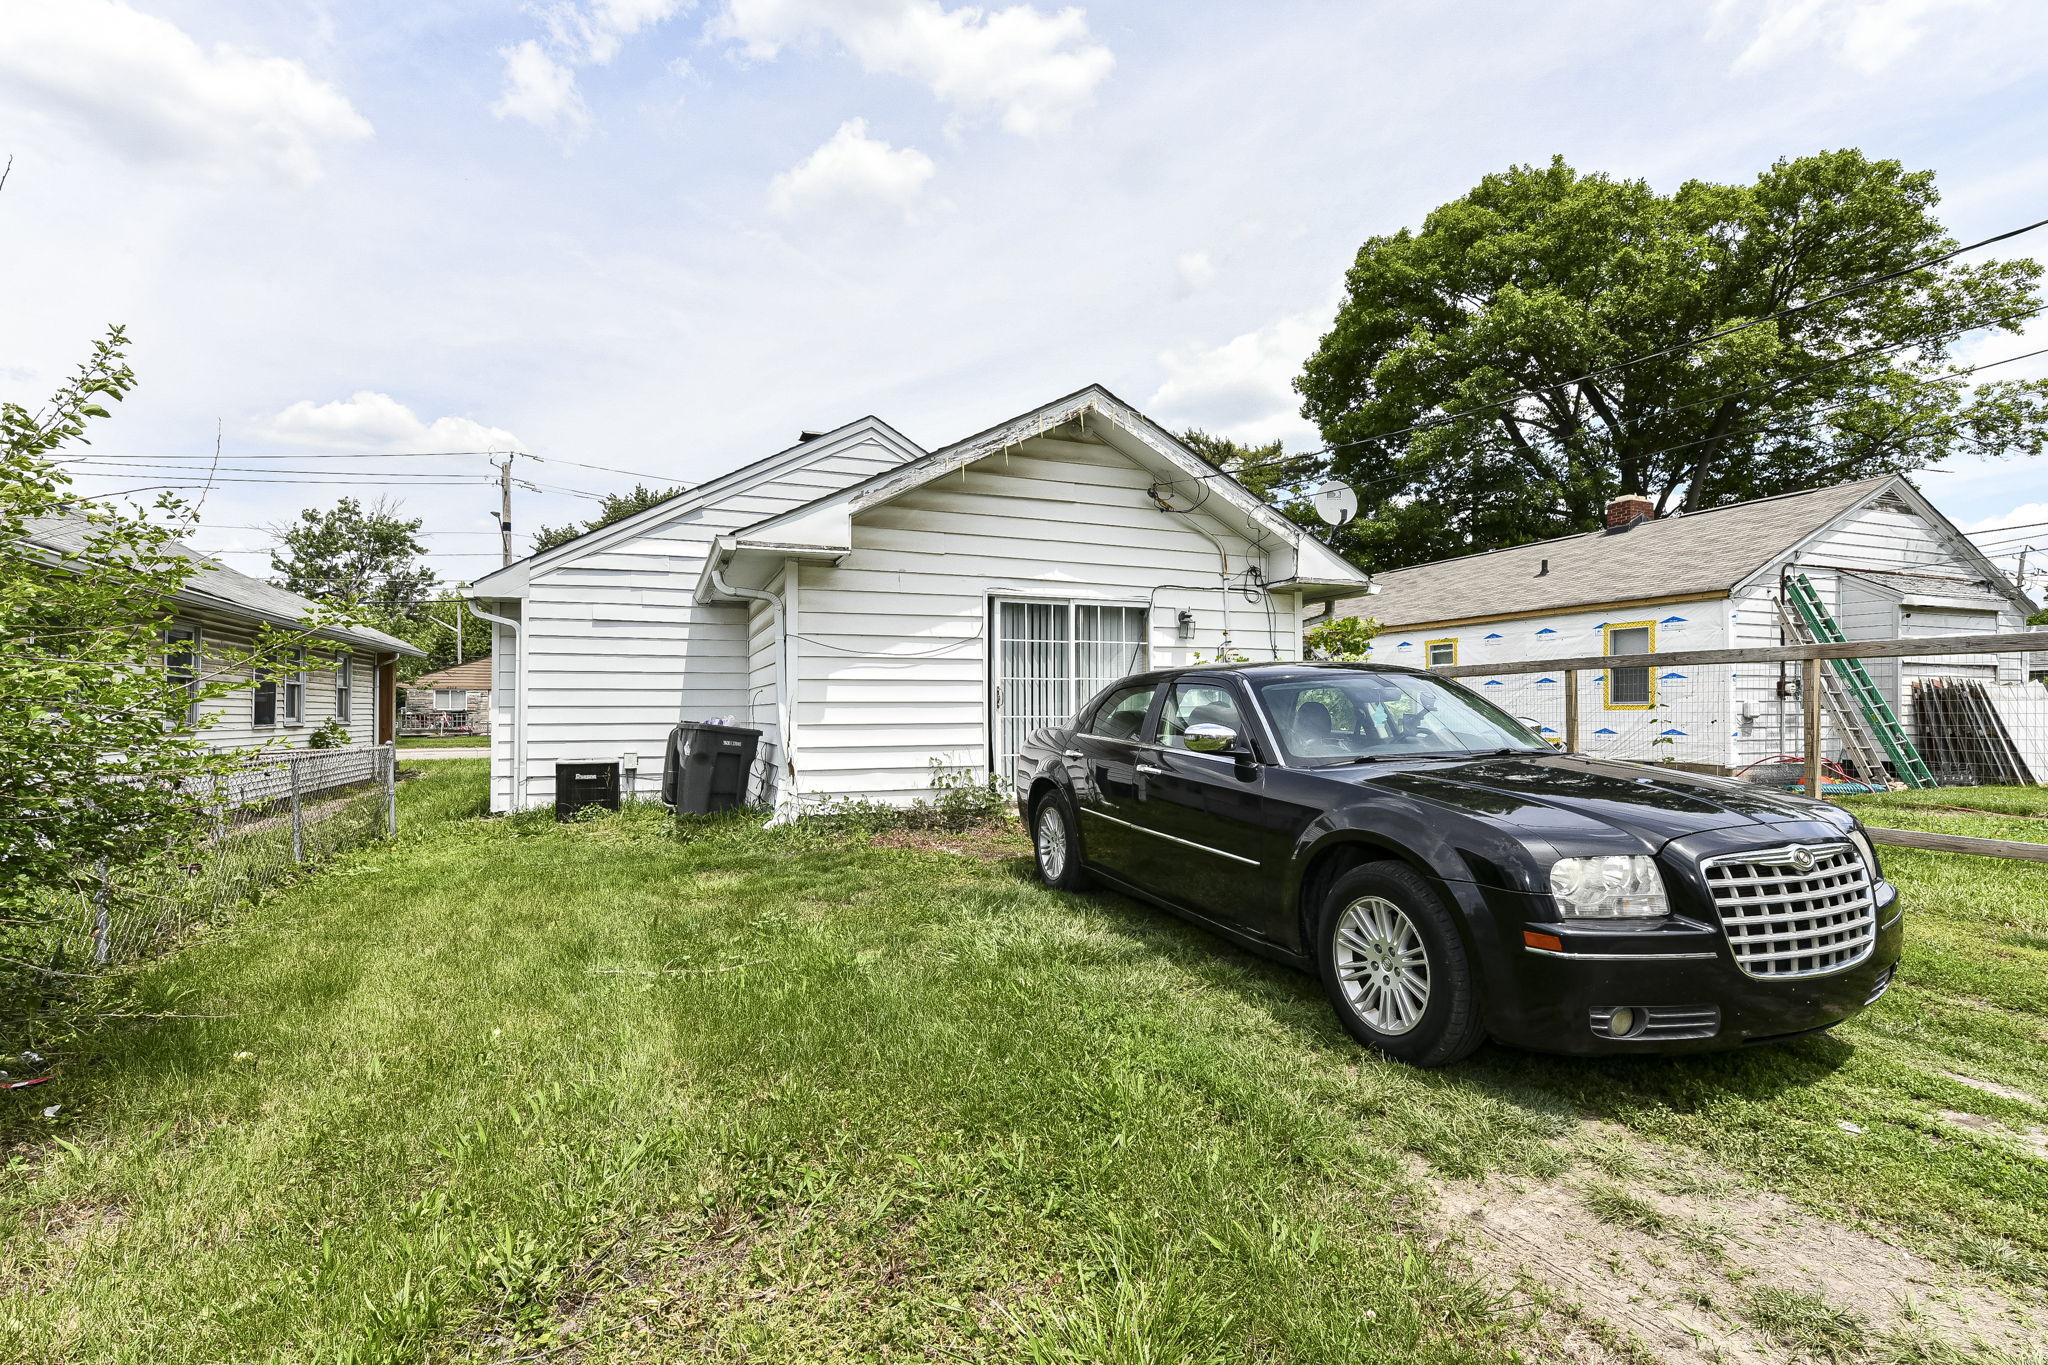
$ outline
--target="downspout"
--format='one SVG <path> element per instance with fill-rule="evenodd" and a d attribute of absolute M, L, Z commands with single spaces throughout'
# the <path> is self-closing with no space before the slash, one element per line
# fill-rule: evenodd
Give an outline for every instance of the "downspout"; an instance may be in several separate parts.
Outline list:
<path fill-rule="evenodd" d="M 1229 559 L 1227 549 L 1219 538 L 1208 531 L 1190 513 L 1184 523 L 1209 540 L 1218 550 L 1220 565 L 1219 576 L 1223 631 L 1222 647 L 1218 658 L 1227 661 L 1231 651 Z"/>
<path fill-rule="evenodd" d="M 778 781 L 774 811 L 767 828 L 794 820 L 797 810 L 796 769 L 792 743 L 790 696 L 794 688 L 789 668 L 789 644 L 782 598 L 771 592 L 731 585 L 723 577 L 718 565 L 715 550 L 707 565 L 710 585 L 720 593 L 736 598 L 767 603 L 772 613 L 777 649 L 776 717 L 784 780 Z M 784 573 L 789 573 L 791 566 L 786 563 Z"/>
<path fill-rule="evenodd" d="M 512 762 L 508 795 L 511 810 L 515 812 L 524 810 L 527 764 L 524 746 L 527 697 L 519 674 L 515 673 L 514 688 L 515 704 L 512 709 L 513 729 L 511 740 Z M 525 655 L 521 628 L 518 622 L 482 611 L 473 600 L 465 599 L 465 604 L 474 616 L 492 624 L 506 627 L 512 632 L 515 655 L 515 668 L 523 670 Z"/>

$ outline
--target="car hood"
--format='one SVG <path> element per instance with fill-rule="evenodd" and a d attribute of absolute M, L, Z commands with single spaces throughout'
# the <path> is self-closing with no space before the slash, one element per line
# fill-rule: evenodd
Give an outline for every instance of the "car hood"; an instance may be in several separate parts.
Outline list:
<path fill-rule="evenodd" d="M 1577 756 L 1533 754 L 1461 760 L 1434 760 L 1395 768 L 1336 769 L 1329 774 L 1358 784 L 1392 791 L 1493 821 L 1511 824 L 1528 835 L 1563 839 L 1602 825 L 1630 833 L 1656 849 L 1677 837 L 1740 826 L 1764 827 L 1829 820 L 1825 804 L 1740 781 L 1703 776 L 1656 765 L 1605 761 Z"/>

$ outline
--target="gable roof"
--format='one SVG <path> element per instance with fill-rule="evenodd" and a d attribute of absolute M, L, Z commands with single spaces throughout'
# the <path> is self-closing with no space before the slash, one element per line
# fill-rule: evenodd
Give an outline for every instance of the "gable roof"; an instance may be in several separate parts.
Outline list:
<path fill-rule="evenodd" d="M 533 573 L 551 569 L 738 494 L 767 478 L 787 473 L 864 443 L 876 442 L 893 449 L 906 461 L 925 455 L 923 448 L 877 417 L 868 415 L 823 433 L 808 433 L 798 443 L 685 490 L 677 496 L 544 551 L 535 552 L 474 580 L 469 586 L 470 595 L 480 598 L 520 596 Z"/>
<path fill-rule="evenodd" d="M 852 550 L 851 521 L 856 513 L 890 500 L 1028 439 L 1076 424 L 1134 462 L 1167 473 L 1169 480 L 1192 479 L 1210 495 L 1195 500 L 1204 512 L 1272 552 L 1274 543 L 1291 551 L 1291 561 L 1266 586 L 1324 591 L 1320 597 L 1368 586 L 1372 579 L 1223 473 L 1205 462 L 1169 433 L 1099 384 L 1091 385 L 887 471 L 717 539 L 700 575 L 698 597 L 710 601 L 712 577 L 737 550 L 761 550 L 773 557 L 840 557 Z"/>
<path fill-rule="evenodd" d="M 486 656 L 423 675 L 404 685 L 413 688 L 431 688 L 477 690 L 490 690 L 493 685 L 491 657 Z"/>
<path fill-rule="evenodd" d="M 1850 510 L 1889 490 L 1911 487 L 1895 475 L 1772 497 L 1640 523 L 1625 532 L 1595 531 L 1375 574 L 1378 595 L 1340 603 L 1338 614 L 1369 614 L 1390 628 L 1643 600 L 1723 593 Z"/>
<path fill-rule="evenodd" d="M 288 628 L 301 628 L 314 614 L 328 610 L 319 603 L 223 565 L 180 542 L 169 541 L 162 548 L 200 566 L 174 594 L 174 600 L 186 606 Z M 61 556 L 86 555 L 100 525 L 77 512 L 32 520 L 23 536 L 24 541 Z M 367 626 L 326 625 L 311 631 L 314 636 L 380 651 L 423 657 L 425 652 L 403 640 Z"/>

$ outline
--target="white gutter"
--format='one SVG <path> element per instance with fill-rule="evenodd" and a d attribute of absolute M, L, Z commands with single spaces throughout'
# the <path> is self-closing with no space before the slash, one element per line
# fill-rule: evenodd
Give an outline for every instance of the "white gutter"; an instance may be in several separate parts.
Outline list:
<path fill-rule="evenodd" d="M 513 731 L 511 739 L 512 765 L 508 778 L 508 799 L 511 811 L 524 810 L 527 766 L 524 750 L 526 697 L 523 682 L 525 653 L 521 629 L 518 622 L 482 611 L 473 600 L 465 599 L 465 604 L 476 617 L 492 624 L 506 627 L 512 631 L 515 656 L 515 703 L 512 709 Z"/>
<path fill-rule="evenodd" d="M 783 780 L 777 782 L 774 811 L 767 827 L 788 823 L 795 818 L 797 810 L 797 779 L 792 739 L 790 698 L 794 683 L 789 670 L 789 642 L 783 599 L 775 593 L 728 584 L 719 570 L 716 546 L 707 560 L 706 573 L 710 585 L 719 593 L 739 599 L 767 603 L 771 609 L 777 645 L 776 718 Z M 793 570 L 785 563 L 785 576 Z"/>

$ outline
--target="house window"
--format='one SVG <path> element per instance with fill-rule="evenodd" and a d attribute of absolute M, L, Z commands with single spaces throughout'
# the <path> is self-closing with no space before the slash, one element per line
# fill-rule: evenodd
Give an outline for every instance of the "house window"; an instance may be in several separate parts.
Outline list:
<path fill-rule="evenodd" d="M 1457 664 L 1457 639 L 1440 639 L 1426 642 L 1427 664 L 1432 667 Z"/>
<path fill-rule="evenodd" d="M 258 727 L 271 727 L 277 724 L 278 679 L 273 674 L 265 673 L 255 677 L 252 707 L 252 725 Z"/>
<path fill-rule="evenodd" d="M 1646 667 L 1611 668 L 1606 672 L 1605 707 L 1611 710 L 1648 710 L 1655 705 L 1655 686 L 1651 668 Z M 1606 655 L 1646 654 L 1655 651 L 1654 623 L 1649 622 L 1610 624 L 1604 627 Z"/>
<path fill-rule="evenodd" d="M 1145 606 L 1007 599 L 995 601 L 996 674 L 993 698 L 999 725 L 991 757 L 998 773 L 1007 774 L 1022 742 L 1034 730 L 1066 721 L 1080 704 L 1107 685 L 1146 667 L 1149 609 Z"/>
<path fill-rule="evenodd" d="M 337 660 L 335 695 L 335 718 L 345 724 L 352 720 L 353 677 L 353 655 L 343 654 Z"/>
<path fill-rule="evenodd" d="M 286 724 L 298 724 L 303 721 L 305 685 L 304 658 L 303 651 L 293 650 L 287 656 L 288 670 L 283 674 L 284 694 L 284 719 Z"/>
<path fill-rule="evenodd" d="M 434 689 L 434 708 L 443 711 L 459 711 L 466 710 L 468 705 L 468 695 L 466 690 L 454 689 Z"/>
<path fill-rule="evenodd" d="M 174 627 L 165 632 L 165 670 L 173 692 L 170 708 L 173 719 L 188 725 L 197 724 L 200 662 L 200 633 L 196 628 Z"/>

